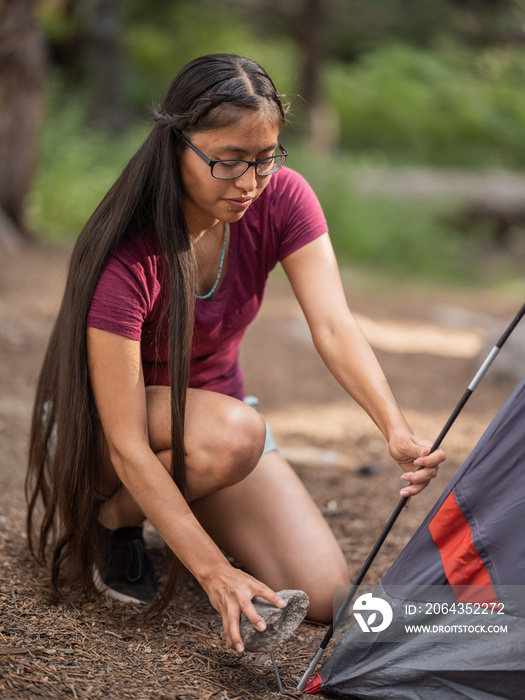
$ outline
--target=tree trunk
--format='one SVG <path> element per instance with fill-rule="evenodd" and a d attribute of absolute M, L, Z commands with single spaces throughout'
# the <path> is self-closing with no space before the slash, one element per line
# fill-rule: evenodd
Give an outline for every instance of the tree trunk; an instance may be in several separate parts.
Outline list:
<path fill-rule="evenodd" d="M 121 27 L 119 13 L 120 0 L 95 0 L 93 9 L 91 43 L 92 71 L 93 69 L 92 84 L 93 93 L 92 97 L 91 114 L 94 125 L 114 133 L 122 131 L 126 124 L 126 115 L 124 107 L 123 82 L 123 63 L 120 42 L 120 33 Z"/>
<path fill-rule="evenodd" d="M 334 148 L 338 137 L 338 126 L 337 115 L 324 102 L 321 92 L 321 68 L 324 55 L 324 41 L 327 7 L 323 5 L 322 0 L 303 0 L 299 23 L 298 40 L 302 55 L 301 78 L 301 86 L 302 96 L 305 101 L 307 112 L 306 122 L 307 138 L 309 148 L 315 151 L 331 152 Z"/>
<path fill-rule="evenodd" d="M 3 0 L 0 16 L 0 203 L 3 239 L 8 236 L 29 237 L 25 216 L 25 204 L 36 166 L 39 128 L 43 114 L 44 101 L 45 55 L 44 43 L 35 21 L 35 0 Z"/>
<path fill-rule="evenodd" d="M 302 96 L 310 108 L 315 107 L 320 99 L 319 72 L 323 50 L 322 43 L 324 19 L 321 0 L 303 0 L 302 10 L 299 19 L 299 30 L 298 37 L 302 55 L 301 78 Z"/>

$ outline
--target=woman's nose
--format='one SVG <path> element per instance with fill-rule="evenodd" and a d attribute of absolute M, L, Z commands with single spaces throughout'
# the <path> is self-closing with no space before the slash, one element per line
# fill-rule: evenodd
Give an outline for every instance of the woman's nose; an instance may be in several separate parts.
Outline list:
<path fill-rule="evenodd" d="M 257 183 L 257 176 L 255 170 L 255 166 L 249 166 L 247 170 L 242 175 L 235 179 L 235 184 L 238 188 L 244 190 L 242 191 L 250 192 L 256 189 Z"/>

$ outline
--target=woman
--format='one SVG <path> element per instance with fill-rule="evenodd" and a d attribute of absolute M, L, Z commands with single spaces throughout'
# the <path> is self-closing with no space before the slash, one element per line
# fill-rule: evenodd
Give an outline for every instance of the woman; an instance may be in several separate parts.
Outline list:
<path fill-rule="evenodd" d="M 339 382 L 366 410 L 388 440 L 390 452 L 406 473 L 403 494 L 416 495 L 435 475 L 444 453 L 429 454 L 428 443 L 415 437 L 400 412 L 373 353 L 348 310 L 322 211 L 308 184 L 297 174 L 283 166 L 287 154 L 278 141 L 286 119 L 282 102 L 266 72 L 253 60 L 222 54 L 198 58 L 180 71 L 156 115 L 152 131 L 87 223 L 74 248 L 64 298 L 44 362 L 37 393 L 32 430 L 27 489 L 29 503 L 28 526 L 31 543 L 35 505 L 41 497 L 44 507 L 38 551 L 42 559 L 53 532 L 52 581 L 57 592 L 65 575 L 87 588 L 93 583 L 118 599 L 152 602 L 158 590 L 142 537 L 142 522 L 148 517 L 177 560 L 193 573 L 222 617 L 227 645 L 243 652 L 239 623 L 241 609 L 259 630 L 265 627 L 251 601 L 256 594 L 281 607 L 276 589 L 301 588 L 310 596 L 309 617 L 325 622 L 332 617 L 332 585 L 348 584 L 347 567 L 337 542 L 297 476 L 276 450 L 262 417 L 246 403 L 237 354 L 243 332 L 258 310 L 269 271 L 281 261 L 304 312 L 320 355 Z M 158 605 L 167 605 L 175 580 L 175 566 Z M 231 566 L 223 550 L 242 565 L 243 570 Z"/>

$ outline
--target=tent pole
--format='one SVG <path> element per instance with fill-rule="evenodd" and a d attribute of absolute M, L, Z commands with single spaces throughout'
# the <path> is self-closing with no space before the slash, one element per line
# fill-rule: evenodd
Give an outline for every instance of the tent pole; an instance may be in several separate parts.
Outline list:
<path fill-rule="evenodd" d="M 404 497 L 400 500 L 371 551 L 350 590 L 340 607 L 334 619 L 297 687 L 298 692 L 304 690 L 309 679 L 313 674 L 331 639 L 337 627 L 347 610 L 365 576 L 377 555 L 394 524 L 408 501 L 410 497 Z M 507 339 L 525 314 L 525 302 L 521 308 L 487 356 L 453 411 L 441 432 L 432 446 L 430 452 L 434 452 L 439 446 L 468 400 L 479 384 L 496 358 Z"/>

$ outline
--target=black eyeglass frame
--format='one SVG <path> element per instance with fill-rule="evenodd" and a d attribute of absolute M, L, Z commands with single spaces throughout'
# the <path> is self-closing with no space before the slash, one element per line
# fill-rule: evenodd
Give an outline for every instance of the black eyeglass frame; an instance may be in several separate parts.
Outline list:
<path fill-rule="evenodd" d="M 226 180 L 227 179 L 236 179 L 242 176 L 253 165 L 256 173 L 259 177 L 266 177 L 276 172 L 284 165 L 288 152 L 278 143 L 281 154 L 276 155 L 254 161 L 250 161 L 243 159 L 225 159 L 213 160 L 208 157 L 188 140 L 180 134 L 179 135 L 182 141 L 206 163 L 211 169 L 211 175 L 216 179 Z M 214 166 L 223 162 L 234 162 L 245 163 L 246 167 L 242 172 L 230 177 L 220 177 L 213 174 Z M 283 158 L 283 160 L 276 169 L 264 174 L 259 174 L 257 168 L 260 163 L 267 162 L 271 160 L 275 160 Z"/>

